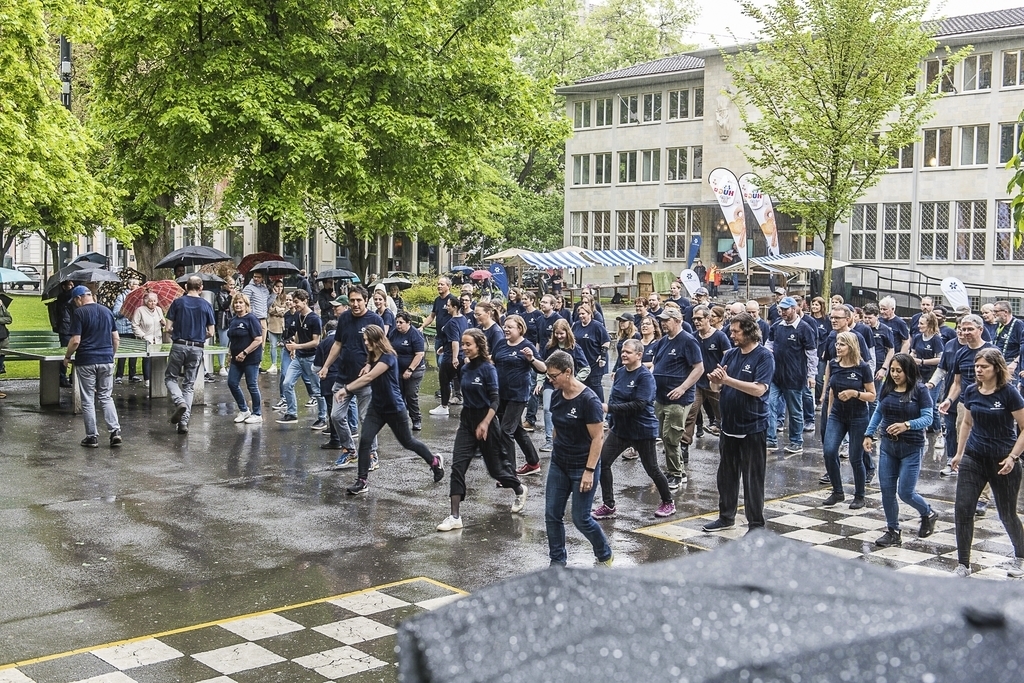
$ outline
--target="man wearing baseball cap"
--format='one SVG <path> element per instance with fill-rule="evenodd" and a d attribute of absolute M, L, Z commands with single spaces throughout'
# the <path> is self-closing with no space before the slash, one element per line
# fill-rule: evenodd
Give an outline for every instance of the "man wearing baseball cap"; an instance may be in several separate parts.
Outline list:
<path fill-rule="evenodd" d="M 94 302 L 92 293 L 87 287 L 80 285 L 73 288 L 70 293 L 76 307 L 71 317 L 70 339 L 62 364 L 65 369 L 75 355 L 74 371 L 78 380 L 86 437 L 80 442 L 83 447 L 97 448 L 99 443 L 95 406 L 99 404 L 109 431 L 109 443 L 112 448 L 120 447 L 122 443 L 118 416 L 111 395 L 113 385 L 114 357 L 119 344 L 119 337 L 113 315 L 109 309 Z"/>
<path fill-rule="evenodd" d="M 784 450 L 790 454 L 803 453 L 804 404 L 803 399 L 805 387 L 814 387 L 817 371 L 817 334 L 811 325 L 801 323 L 798 303 L 794 298 L 786 296 L 781 298 L 778 304 L 780 320 L 770 328 L 771 338 L 765 346 L 774 353 L 775 369 L 769 397 L 770 427 L 778 424 L 778 401 L 784 399 L 789 425 L 789 444 Z M 778 447 L 773 430 L 769 429 L 767 446 L 770 451 Z"/>
<path fill-rule="evenodd" d="M 769 306 L 768 313 L 768 321 L 770 325 L 774 325 L 780 318 L 779 304 L 782 299 L 787 296 L 787 290 L 782 287 L 776 287 L 773 291 L 774 302 Z"/>

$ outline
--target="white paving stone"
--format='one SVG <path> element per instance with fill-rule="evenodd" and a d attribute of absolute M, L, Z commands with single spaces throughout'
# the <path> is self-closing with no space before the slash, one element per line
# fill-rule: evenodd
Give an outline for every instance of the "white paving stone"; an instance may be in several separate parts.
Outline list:
<path fill-rule="evenodd" d="M 304 627 L 277 614 L 265 614 L 257 616 L 221 623 L 220 627 L 248 640 L 253 641 L 305 629 Z"/>
<path fill-rule="evenodd" d="M 252 642 L 247 642 L 192 655 L 196 660 L 223 674 L 230 674 L 282 662 L 287 660 Z"/>
<path fill-rule="evenodd" d="M 351 619 L 344 620 L 315 627 L 312 630 L 344 643 L 350 645 L 398 633 L 395 629 L 379 623 L 365 617 L 356 617 Z"/>
<path fill-rule="evenodd" d="M 386 666 L 387 663 L 351 647 L 346 646 L 294 659 L 293 661 L 302 666 L 311 669 L 328 678 L 339 679 L 357 673 Z"/>
<path fill-rule="evenodd" d="M 329 601 L 333 604 L 360 615 L 368 615 L 409 605 L 410 603 L 377 591 L 370 591 Z"/>
<path fill-rule="evenodd" d="M 183 653 L 155 639 L 146 639 L 130 643 L 91 651 L 92 654 L 122 671 L 137 667 L 156 663 L 182 657 Z"/>
<path fill-rule="evenodd" d="M 415 603 L 419 607 L 429 610 L 434 610 L 461 599 L 466 596 L 458 594 L 453 594 L 430 599 Z"/>

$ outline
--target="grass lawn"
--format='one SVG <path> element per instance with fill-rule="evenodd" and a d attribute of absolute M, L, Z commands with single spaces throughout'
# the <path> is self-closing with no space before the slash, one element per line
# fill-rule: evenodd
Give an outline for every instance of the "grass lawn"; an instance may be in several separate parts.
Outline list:
<path fill-rule="evenodd" d="M 41 301 L 39 295 L 11 295 L 13 302 L 8 309 L 14 322 L 8 328 L 14 330 L 43 330 L 50 331 L 50 326 L 47 307 Z M 5 379 L 15 379 L 38 378 L 39 374 L 39 365 L 37 361 L 19 361 L 8 358 L 6 362 L 7 373 L 1 377 Z"/>

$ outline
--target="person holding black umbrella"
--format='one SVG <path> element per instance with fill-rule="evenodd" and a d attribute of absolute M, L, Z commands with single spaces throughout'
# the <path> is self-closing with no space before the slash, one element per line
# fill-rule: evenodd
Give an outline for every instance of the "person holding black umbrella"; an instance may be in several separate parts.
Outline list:
<path fill-rule="evenodd" d="M 75 306 L 71 293 L 74 283 L 69 280 L 60 281 L 60 289 L 55 301 L 48 304 L 48 309 L 51 328 L 58 335 L 60 346 L 66 348 L 71 338 L 70 328 L 72 316 Z M 60 374 L 60 386 L 64 388 L 72 387 L 68 368 L 63 367 Z"/>
<path fill-rule="evenodd" d="M 977 503 L 986 484 L 991 487 L 1000 519 L 1013 545 L 1014 557 L 1007 565 L 1007 575 L 1016 578 L 1024 576 L 1024 528 L 1016 511 L 1023 470 L 1018 460 L 1024 451 L 1024 397 L 1009 383 L 1010 373 L 1002 353 L 994 347 L 978 350 L 974 359 L 975 383 L 969 384 L 960 396 L 965 412 L 958 436 L 957 452 L 951 464 L 952 471 L 958 474 L 955 508 L 955 530 L 957 543 L 958 565 L 954 574 L 964 577 L 971 573 L 970 562 Z"/>

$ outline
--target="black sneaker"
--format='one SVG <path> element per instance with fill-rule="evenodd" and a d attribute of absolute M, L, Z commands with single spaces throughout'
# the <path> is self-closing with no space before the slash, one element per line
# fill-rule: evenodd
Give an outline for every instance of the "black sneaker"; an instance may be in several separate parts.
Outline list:
<path fill-rule="evenodd" d="M 830 477 L 827 473 L 819 478 L 818 483 L 822 485 L 830 485 L 831 481 Z"/>
<path fill-rule="evenodd" d="M 840 492 L 833 492 L 822 504 L 823 507 L 832 507 L 839 503 L 845 501 L 845 494 Z"/>
<path fill-rule="evenodd" d="M 422 430 L 422 426 L 421 422 L 414 422 L 411 427 L 413 431 L 420 431 Z"/>
<path fill-rule="evenodd" d="M 72 382 L 69 378 L 65 376 L 61 376 L 59 380 L 59 386 L 62 388 L 72 388 Z"/>
<path fill-rule="evenodd" d="M 707 532 L 716 532 L 734 528 L 734 522 L 726 522 L 720 519 L 717 519 L 702 526 L 702 531 Z"/>
<path fill-rule="evenodd" d="M 888 547 L 902 547 L 901 532 L 898 530 L 888 528 L 883 536 L 882 536 L 875 541 L 875 545 L 883 548 Z"/>
<path fill-rule="evenodd" d="M 120 430 L 115 430 L 110 433 L 110 446 L 113 448 L 122 446 L 123 441 Z"/>
<path fill-rule="evenodd" d="M 678 489 L 681 484 L 681 478 L 670 474 L 667 478 L 669 490 L 674 490 Z"/>
<path fill-rule="evenodd" d="M 353 495 L 365 494 L 368 490 L 368 485 L 365 479 L 357 478 L 353 484 L 349 487 L 346 490 L 348 494 Z"/>
<path fill-rule="evenodd" d="M 178 424 L 186 411 L 186 406 L 183 404 L 177 405 L 171 415 L 169 420 L 171 424 Z"/>
<path fill-rule="evenodd" d="M 210 373 L 206 373 L 204 376 L 204 381 L 209 382 L 214 382 L 216 378 L 215 374 Z"/>
<path fill-rule="evenodd" d="M 860 509 L 865 507 L 866 502 L 864 496 L 854 496 L 853 501 L 849 504 L 849 509 L 854 510 Z"/>
<path fill-rule="evenodd" d="M 188 434 L 189 430 L 187 421 L 180 421 L 177 426 L 177 434 Z"/>
<path fill-rule="evenodd" d="M 284 424 L 293 423 L 298 421 L 297 416 L 292 414 L 285 414 L 280 418 L 276 420 L 277 423 Z"/>
<path fill-rule="evenodd" d="M 439 455 L 435 457 L 434 464 L 430 466 L 433 473 L 433 479 L 436 484 L 444 478 L 443 458 Z"/>
<path fill-rule="evenodd" d="M 319 430 L 321 431 L 327 427 L 326 421 L 320 420 L 315 421 L 310 427 L 311 430 Z"/>
<path fill-rule="evenodd" d="M 933 534 L 938 515 L 934 510 L 931 510 L 929 514 L 921 518 L 921 523 L 918 535 L 919 538 L 925 538 Z"/>
<path fill-rule="evenodd" d="M 340 442 L 330 441 L 320 445 L 319 448 L 326 450 L 339 450 L 343 448 L 343 446 Z"/>
<path fill-rule="evenodd" d="M 681 449 L 681 459 L 684 466 L 689 464 L 689 447 L 685 444 L 681 444 L 680 451 Z M 684 481 L 685 481 L 685 476 L 683 477 Z"/>
<path fill-rule="evenodd" d="M 678 479 L 680 484 L 683 484 L 688 482 L 688 476 L 686 472 L 683 472 Z"/>
<path fill-rule="evenodd" d="M 98 440 L 98 436 L 93 435 L 85 437 L 80 443 L 82 447 L 98 448 L 99 441 Z"/>
<path fill-rule="evenodd" d="M 976 505 L 975 516 L 980 517 L 984 517 L 987 511 L 988 503 L 980 499 Z"/>

